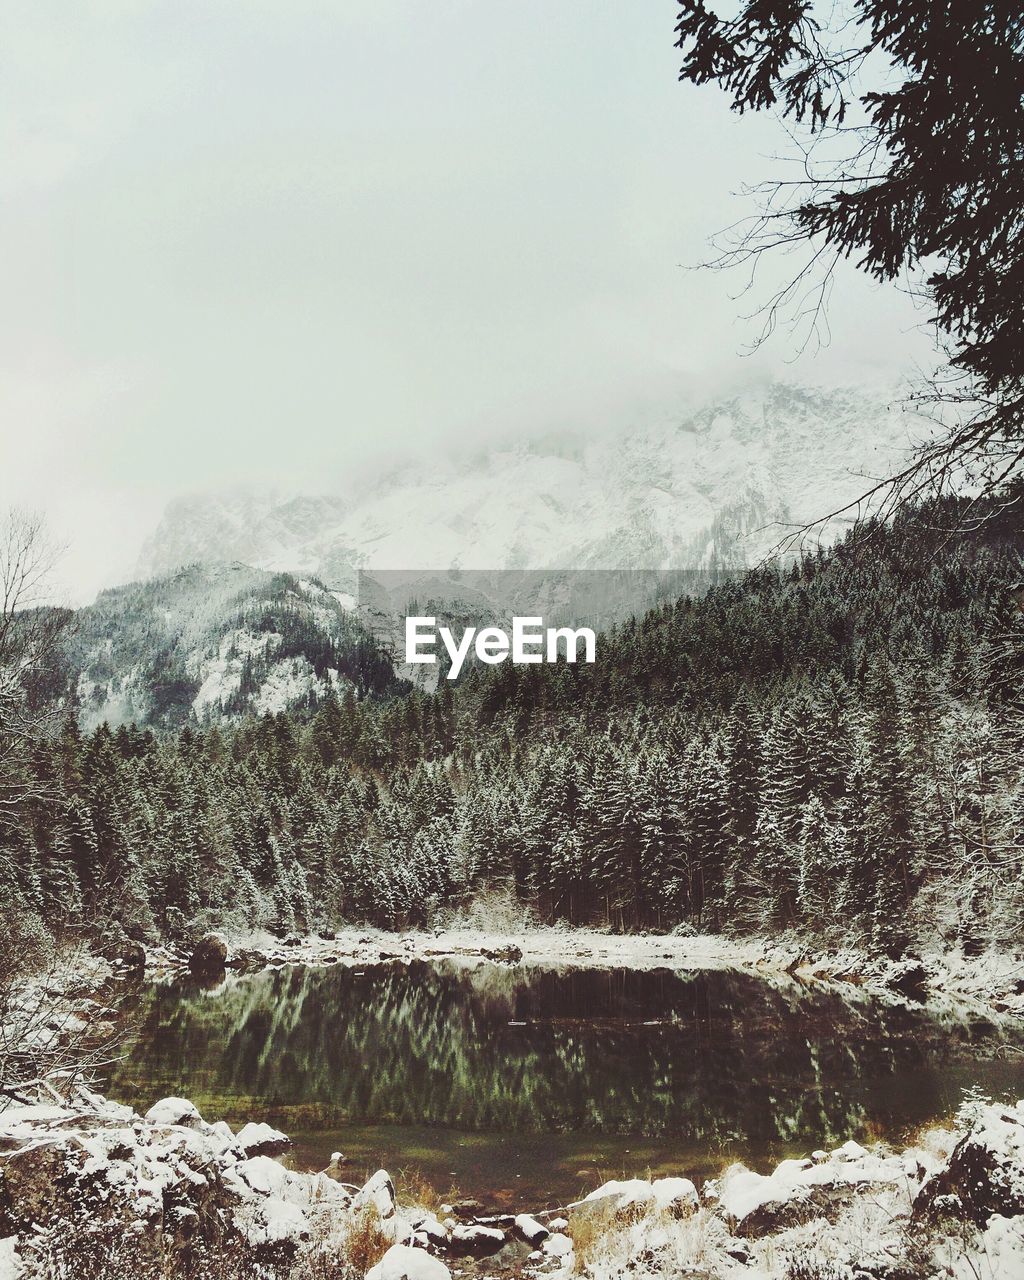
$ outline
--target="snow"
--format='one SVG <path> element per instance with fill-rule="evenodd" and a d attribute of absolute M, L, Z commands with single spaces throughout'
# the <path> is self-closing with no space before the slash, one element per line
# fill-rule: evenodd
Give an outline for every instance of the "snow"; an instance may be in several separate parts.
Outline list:
<path fill-rule="evenodd" d="M 669 1177 L 650 1181 L 635 1179 L 620 1181 L 612 1180 L 591 1192 L 579 1203 L 583 1204 L 606 1200 L 614 1200 L 616 1209 L 620 1210 L 636 1204 L 648 1204 L 658 1209 L 687 1205 L 695 1208 L 698 1202 L 697 1190 L 691 1180 L 680 1177 Z"/>
<path fill-rule="evenodd" d="M 698 1199 L 693 1183 L 684 1177 L 610 1180 L 572 1207 L 609 1202 L 617 1208 L 639 1205 L 661 1212 L 627 1216 L 588 1250 L 587 1268 L 592 1280 L 617 1280 L 634 1272 L 638 1280 L 692 1273 L 715 1274 L 726 1280 L 781 1280 L 789 1259 L 800 1258 L 824 1275 L 887 1274 L 897 1268 L 910 1228 L 923 1230 L 928 1218 L 910 1216 L 923 1175 L 941 1173 L 964 1130 L 995 1160 L 994 1184 L 1017 1192 L 1024 1183 L 1024 1106 L 973 1103 L 961 1113 L 959 1134 L 944 1132 L 924 1137 L 920 1146 L 898 1154 L 848 1141 L 818 1159 L 784 1160 L 767 1176 L 734 1165 Z M 10 1103 L 0 1109 L 0 1142 L 8 1159 L 13 1149 L 56 1144 L 63 1153 L 70 1185 L 79 1184 L 87 1211 L 101 1213 L 105 1204 L 129 1206 L 141 1230 L 160 1217 L 172 1188 L 176 1203 L 164 1221 L 185 1220 L 187 1233 L 214 1186 L 246 1240 L 254 1246 L 286 1244 L 298 1249 L 372 1204 L 396 1240 L 417 1239 L 422 1249 L 396 1242 L 366 1280 L 451 1280 L 448 1268 L 426 1250 L 444 1246 L 444 1230 L 431 1213 L 399 1208 L 388 1172 L 379 1169 L 355 1196 L 328 1176 L 292 1171 L 267 1156 L 249 1155 L 224 1121 L 207 1124 L 187 1098 L 164 1098 L 144 1117 L 84 1090 L 68 1105 Z M 996 1211 L 976 1237 L 963 1223 L 933 1241 L 950 1280 L 1024 1280 L 1024 1221 Z M 797 1206 L 818 1187 L 830 1187 L 829 1215 L 774 1228 L 769 1217 L 747 1241 L 736 1239 L 744 1218 L 767 1205 Z M 568 1274 L 575 1263 L 570 1223 L 554 1218 L 538 1259 L 551 1273 Z M 506 1234 L 490 1224 L 452 1222 L 455 1242 L 501 1246 Z M 0 1280 L 24 1280 L 18 1236 L 0 1240 Z M 515 1218 L 517 1232 L 535 1244 L 546 1228 L 530 1214 Z M 256 1122 L 247 1128 L 260 1139 L 278 1132 Z M 647 1259 L 638 1273 L 634 1260 Z"/>
<path fill-rule="evenodd" d="M 761 1175 L 740 1165 L 732 1165 L 717 1182 L 717 1192 L 720 1205 L 729 1218 L 740 1224 L 750 1215 L 766 1205 L 786 1203 L 806 1198 L 813 1187 L 836 1186 L 852 1186 L 862 1184 L 891 1184 L 906 1185 L 909 1177 L 902 1156 L 873 1154 L 853 1142 L 837 1149 L 827 1161 L 816 1164 L 810 1160 L 792 1159 L 782 1161 L 770 1175 Z M 853 1146 L 858 1148 L 860 1156 L 851 1153 Z"/>
<path fill-rule="evenodd" d="M 279 647 L 282 638 L 277 632 L 254 632 L 244 628 L 235 628 L 221 635 L 216 655 L 199 659 L 196 674 L 202 682 L 192 704 L 196 716 L 201 719 L 207 710 L 215 709 L 218 703 L 233 696 L 240 687 L 246 659 L 271 654 Z"/>
<path fill-rule="evenodd" d="M 236 1215 L 236 1221 L 252 1245 L 259 1246 L 284 1240 L 296 1240 L 308 1237 L 310 1229 L 306 1215 L 297 1206 L 279 1201 L 269 1201 L 254 1208 L 249 1208 Z"/>
<path fill-rule="evenodd" d="M 955 1272 L 956 1280 L 1022 1280 L 1024 1276 L 1024 1221 L 1020 1217 L 1009 1218 L 996 1214 L 990 1220 L 980 1238 L 977 1248 L 959 1259 Z"/>
<path fill-rule="evenodd" d="M 290 1141 L 285 1134 L 263 1122 L 254 1123 L 249 1121 L 240 1129 L 236 1137 L 237 1143 L 247 1152 L 255 1152 L 258 1148 L 270 1146 L 288 1145 Z"/>
<path fill-rule="evenodd" d="M 532 1245 L 536 1245 L 550 1233 L 549 1228 L 545 1226 L 530 1214 L 520 1213 L 514 1220 L 516 1229 L 525 1240 Z"/>
<path fill-rule="evenodd" d="M 283 1196 L 287 1191 L 290 1178 L 289 1172 L 275 1160 L 267 1156 L 254 1156 L 237 1165 L 235 1172 L 254 1190 L 264 1195 Z"/>
<path fill-rule="evenodd" d="M 865 486 L 862 473 L 896 466 L 910 443 L 930 430 L 924 420 L 892 406 L 892 388 L 811 389 L 769 384 L 690 413 L 667 412 L 608 435 L 581 434 L 568 448 L 540 441 L 492 450 L 480 458 L 411 465 L 348 498 L 301 499 L 306 509 L 297 510 L 295 497 L 227 494 L 172 504 L 142 555 L 142 572 L 159 572 L 190 560 L 221 560 L 233 556 L 268 569 L 297 571 L 337 586 L 338 566 L 379 569 L 512 568 L 573 564 L 581 568 L 696 567 L 708 551 L 715 517 L 738 510 L 738 545 L 719 548 L 744 564 L 756 562 L 778 538 L 772 520 L 802 521 L 858 497 Z"/>
<path fill-rule="evenodd" d="M 451 1273 L 446 1265 L 423 1250 L 396 1243 L 387 1251 L 381 1261 L 369 1270 L 366 1275 L 366 1280 L 451 1280 Z"/>
<path fill-rule="evenodd" d="M 541 1250 L 550 1257 L 565 1258 L 572 1252 L 573 1246 L 572 1240 L 568 1235 L 558 1232 L 553 1232 L 541 1243 Z"/>
<path fill-rule="evenodd" d="M 17 1237 L 0 1238 L 0 1280 L 17 1280 L 23 1270 L 22 1265 L 17 1253 Z"/>
<path fill-rule="evenodd" d="M 312 665 L 303 657 L 278 660 L 272 664 L 253 702 L 253 710 L 257 715 L 274 714 L 284 711 L 297 703 L 320 684 Z"/>
<path fill-rule="evenodd" d="M 183 1126 L 194 1128 L 203 1123 L 201 1114 L 191 1101 L 177 1097 L 167 1097 L 154 1104 L 145 1114 L 145 1118 L 148 1123 L 155 1125 Z"/>
<path fill-rule="evenodd" d="M 366 1183 L 353 1200 L 353 1210 L 358 1211 L 373 1204 L 382 1219 L 388 1219 L 395 1211 L 395 1190 L 389 1174 L 384 1170 L 378 1170 Z"/>

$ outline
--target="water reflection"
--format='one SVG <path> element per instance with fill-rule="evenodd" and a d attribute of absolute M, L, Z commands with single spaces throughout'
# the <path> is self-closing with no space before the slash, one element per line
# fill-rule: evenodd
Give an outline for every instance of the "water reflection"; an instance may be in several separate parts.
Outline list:
<path fill-rule="evenodd" d="M 446 963 L 274 970 L 237 980 L 215 995 L 185 986 L 154 986 L 145 997 L 134 1047 L 110 1084 L 115 1095 L 142 1102 L 167 1092 L 218 1101 L 218 1112 L 301 1110 L 305 1129 L 355 1122 L 521 1134 L 592 1134 L 676 1138 L 689 1147 L 819 1145 L 860 1133 L 883 1132 L 949 1112 L 966 1082 L 1021 1089 L 1024 1077 L 1019 1060 L 992 1062 L 993 1027 L 939 1019 L 923 1011 L 844 1001 L 833 992 L 770 984 L 753 975 L 725 972 L 564 971 L 482 965 L 473 969 Z"/>

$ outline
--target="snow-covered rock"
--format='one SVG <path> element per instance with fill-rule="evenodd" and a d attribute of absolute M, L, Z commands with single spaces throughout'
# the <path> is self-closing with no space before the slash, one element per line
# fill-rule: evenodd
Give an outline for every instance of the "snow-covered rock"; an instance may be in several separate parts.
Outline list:
<path fill-rule="evenodd" d="M 257 1123 L 249 1122 L 241 1128 L 236 1136 L 236 1141 L 249 1156 L 270 1156 L 280 1154 L 291 1145 L 291 1140 L 283 1133 L 262 1122 Z"/>
<path fill-rule="evenodd" d="M 453 1253 L 483 1257 L 495 1253 L 505 1245 L 507 1238 L 504 1231 L 498 1228 L 477 1224 L 457 1224 L 451 1232 L 449 1246 Z"/>
<path fill-rule="evenodd" d="M 353 1199 L 353 1208 L 358 1212 L 372 1205 L 377 1211 L 382 1220 L 388 1220 L 394 1216 L 396 1208 L 396 1195 L 394 1185 L 388 1173 L 384 1170 L 378 1170 L 366 1183 Z"/>
<path fill-rule="evenodd" d="M 573 1251 L 573 1243 L 571 1237 L 561 1232 L 553 1232 L 541 1243 L 541 1251 L 549 1257 L 558 1258 L 564 1258 Z"/>
<path fill-rule="evenodd" d="M 189 959 L 189 967 L 194 973 L 205 974 L 218 973 L 224 969 L 230 952 L 227 941 L 220 933 L 212 932 L 205 935 L 196 945 Z"/>
<path fill-rule="evenodd" d="M 955 1271 L 955 1280 L 1020 1280 L 1024 1275 L 1024 1217 L 1009 1217 L 995 1213 L 990 1219 L 975 1248 L 966 1253 L 958 1262 Z"/>
<path fill-rule="evenodd" d="M 833 1152 L 827 1160 L 817 1163 L 809 1159 L 790 1159 L 782 1161 L 770 1175 L 762 1175 L 739 1164 L 733 1165 L 709 1188 L 705 1188 L 706 1198 L 715 1203 L 738 1236 L 760 1236 L 806 1218 L 809 1210 L 828 1219 L 850 1201 L 855 1190 L 868 1186 L 908 1185 L 908 1173 L 902 1156 L 871 1153 L 852 1141 Z"/>
<path fill-rule="evenodd" d="M 0 1240 L 0 1280 L 17 1280 L 23 1274 L 23 1267 L 17 1252 L 17 1237 L 9 1237 Z"/>
<path fill-rule="evenodd" d="M 915 1201 L 915 1213 L 935 1217 L 944 1213 L 965 1218 L 983 1228 L 994 1213 L 1009 1217 L 1024 1214 L 1024 1100 L 1014 1106 L 983 1105 L 979 1110 L 969 1130 L 954 1148 L 947 1164 L 924 1183 Z"/>
<path fill-rule="evenodd" d="M 639 1179 L 620 1181 L 612 1180 L 588 1194 L 579 1204 L 610 1204 L 618 1211 L 637 1205 L 644 1205 L 655 1209 L 679 1212 L 689 1212 L 697 1208 L 699 1200 L 695 1185 L 689 1179 L 678 1177 L 669 1177 L 650 1181 Z"/>
<path fill-rule="evenodd" d="M 164 1125 L 197 1128 L 203 1125 L 204 1121 L 198 1110 L 190 1100 L 177 1097 L 167 1097 L 154 1104 L 145 1114 L 145 1120 L 151 1125 Z"/>
<path fill-rule="evenodd" d="M 324 1215 L 342 1220 L 349 1211 L 350 1193 L 326 1176 L 289 1171 L 267 1156 L 248 1157 L 226 1123 L 207 1124 L 189 1099 L 165 1097 L 144 1116 L 85 1092 L 65 1105 L 0 1105 L 0 1147 L 2 1151 L 3 1223 L 16 1229 L 15 1244 L 3 1248 L 12 1258 L 28 1249 L 35 1256 L 60 1259 L 83 1222 L 113 1239 L 144 1241 L 147 1258 L 161 1274 L 191 1273 L 198 1258 L 221 1249 L 252 1249 L 252 1258 L 287 1263 L 312 1235 Z M 52 1273 L 44 1269 L 27 1269 L 26 1276 Z"/>
<path fill-rule="evenodd" d="M 421 1249 L 411 1247 L 401 1244 L 395 1244 L 385 1254 L 381 1260 L 366 1273 L 366 1280 L 451 1280 L 451 1273 L 445 1264 Z"/>
<path fill-rule="evenodd" d="M 530 1214 L 521 1213 L 515 1217 L 514 1226 L 516 1233 L 527 1243 L 536 1248 L 550 1233 L 549 1229 Z"/>

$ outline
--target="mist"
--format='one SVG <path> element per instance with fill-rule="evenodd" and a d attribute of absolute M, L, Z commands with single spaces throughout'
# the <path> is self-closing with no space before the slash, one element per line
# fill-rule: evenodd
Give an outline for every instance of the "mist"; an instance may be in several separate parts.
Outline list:
<path fill-rule="evenodd" d="M 5 7 L 0 124 L 0 271 L 0 502 L 39 507 L 68 551 L 61 565 L 62 587 L 76 601 L 130 575 L 139 544 L 174 494 L 239 485 L 271 485 L 297 491 L 342 491 L 372 471 L 520 439 L 626 430 L 682 412 L 682 405 L 766 378 L 847 383 L 887 381 L 929 361 L 930 343 L 908 298 L 843 271 L 832 296 L 830 345 L 820 350 L 783 333 L 751 357 L 743 355 L 760 327 L 750 316 L 792 265 L 780 261 L 742 298 L 743 278 L 698 270 L 712 234 L 753 207 L 737 190 L 770 168 L 780 135 L 772 120 L 735 118 L 720 95 L 679 86 L 671 8 L 527 2 L 503 9 L 456 0 L 427 7 L 399 0 L 376 3 L 65 3 L 38 0 Z"/>

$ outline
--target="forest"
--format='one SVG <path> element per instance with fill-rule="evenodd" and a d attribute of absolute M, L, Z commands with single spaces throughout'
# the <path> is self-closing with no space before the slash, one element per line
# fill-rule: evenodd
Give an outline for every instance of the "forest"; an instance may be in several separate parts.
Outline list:
<path fill-rule="evenodd" d="M 209 926 L 309 931 L 362 922 L 398 929 L 435 926 L 484 892 L 511 894 L 540 921 L 642 930 L 804 935 L 820 944 L 854 944 L 895 957 L 931 939 L 970 951 L 1009 942 L 1024 924 L 1023 538 L 1010 510 L 967 525 L 960 500 L 949 498 L 903 513 L 892 523 L 859 525 L 839 544 L 675 601 L 600 636 L 596 664 L 474 667 L 433 694 L 328 696 L 308 711 L 160 733 L 129 726 L 82 733 L 70 703 L 20 762 L 26 777 L 0 828 L 3 914 L 52 933 L 96 921 L 138 940 L 183 939 Z"/>

